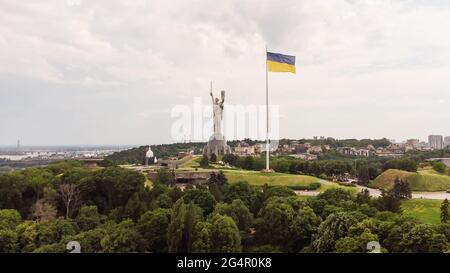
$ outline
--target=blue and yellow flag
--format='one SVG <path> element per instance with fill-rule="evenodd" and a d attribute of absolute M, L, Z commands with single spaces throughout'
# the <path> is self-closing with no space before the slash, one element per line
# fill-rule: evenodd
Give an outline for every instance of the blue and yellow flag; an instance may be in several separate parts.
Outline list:
<path fill-rule="evenodd" d="M 295 56 L 283 55 L 283 54 L 267 52 L 267 59 L 268 71 L 271 72 L 290 72 L 295 74 L 296 73 L 295 60 Z"/>

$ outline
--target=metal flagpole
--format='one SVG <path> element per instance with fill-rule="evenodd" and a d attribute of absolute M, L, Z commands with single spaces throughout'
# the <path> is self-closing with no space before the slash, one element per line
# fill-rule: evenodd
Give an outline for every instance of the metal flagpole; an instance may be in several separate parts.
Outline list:
<path fill-rule="evenodd" d="M 269 160 L 270 162 L 270 157 L 269 153 L 270 153 L 269 134 L 269 108 L 268 97 L 269 99 L 268 92 L 268 71 L 267 52 L 267 45 L 266 47 L 266 171 L 269 172 L 270 170 L 270 165 Z"/>

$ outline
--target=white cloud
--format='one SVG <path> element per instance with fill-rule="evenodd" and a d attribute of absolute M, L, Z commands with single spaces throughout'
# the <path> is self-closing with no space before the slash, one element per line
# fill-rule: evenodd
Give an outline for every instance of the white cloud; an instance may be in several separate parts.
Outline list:
<path fill-rule="evenodd" d="M 430 131 L 450 134 L 450 124 L 444 119 L 450 112 L 443 103 L 450 100 L 448 92 L 450 63 L 450 6 L 442 1 L 394 0 L 353 1 L 349 0 L 283 1 L 214 1 L 202 0 L 169 2 L 160 0 L 110 1 L 102 0 L 80 1 L 78 6 L 65 1 L 23 1 L 3 0 L 0 4 L 0 115 L 9 117 L 1 122 L 0 144 L 13 143 L 18 136 L 28 143 L 126 143 L 169 142 L 171 120 L 167 109 L 178 103 L 193 103 L 191 96 L 208 96 L 209 80 L 213 79 L 218 89 L 227 89 L 227 103 L 264 104 L 264 48 L 266 43 L 270 50 L 297 55 L 297 75 L 270 74 L 271 102 L 280 105 L 281 115 L 287 117 L 281 121 L 281 133 L 288 137 L 327 135 L 339 137 L 388 137 L 392 138 L 423 137 Z M 80 133 L 83 127 L 94 128 L 95 134 Z M 29 131 L 34 118 L 39 118 L 39 127 Z M 84 118 L 65 110 L 80 111 L 80 102 Z M 45 105 L 37 111 L 35 106 L 27 107 L 30 103 Z M 63 109 L 54 105 L 64 104 Z"/>

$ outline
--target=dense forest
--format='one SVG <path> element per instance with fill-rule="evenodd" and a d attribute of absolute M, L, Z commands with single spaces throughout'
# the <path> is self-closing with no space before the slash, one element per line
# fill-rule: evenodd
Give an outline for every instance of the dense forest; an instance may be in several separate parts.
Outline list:
<path fill-rule="evenodd" d="M 166 170 L 160 170 L 157 181 L 150 187 L 145 186 L 145 177 L 140 173 L 115 166 L 98 169 L 89 169 L 74 161 L 65 161 L 52 164 L 44 168 L 35 168 L 0 174 L 0 252 L 67 252 L 66 245 L 69 241 L 80 241 L 82 252 L 287 252 L 366 252 L 367 243 L 371 241 L 381 242 L 383 252 L 447 252 L 450 235 L 450 225 L 448 217 L 448 208 L 443 205 L 442 224 L 436 225 L 424 224 L 401 214 L 400 200 L 411 197 L 407 183 L 397 180 L 393 189 L 374 199 L 365 191 L 355 194 L 339 188 L 327 190 L 316 197 L 302 198 L 286 187 L 252 186 L 246 181 L 230 184 L 222 172 L 212 174 L 206 185 L 195 188 L 189 187 L 183 191 L 174 185 Z"/>

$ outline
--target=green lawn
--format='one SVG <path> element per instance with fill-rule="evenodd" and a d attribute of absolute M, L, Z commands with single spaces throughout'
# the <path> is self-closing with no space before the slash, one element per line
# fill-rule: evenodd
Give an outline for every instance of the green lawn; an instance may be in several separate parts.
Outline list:
<path fill-rule="evenodd" d="M 201 157 L 193 157 L 192 159 L 186 162 L 179 167 L 182 168 L 194 168 L 199 167 L 199 164 L 201 160 Z"/>
<path fill-rule="evenodd" d="M 450 189 L 450 176 L 438 173 L 432 169 L 426 168 L 428 169 L 422 169 L 415 173 L 398 170 L 388 170 L 384 172 L 373 181 L 371 183 L 371 187 L 378 188 L 389 189 L 392 187 L 394 180 L 398 177 L 409 182 L 410 186 L 413 191 L 430 192 L 446 191 Z"/>
<path fill-rule="evenodd" d="M 310 184 L 315 182 L 319 182 L 319 179 L 314 177 L 302 175 L 298 175 L 275 173 L 264 173 L 256 171 L 246 171 L 240 170 L 236 171 L 230 170 L 223 170 L 228 179 L 230 183 L 233 183 L 241 181 L 246 181 L 253 185 L 261 185 L 267 184 L 273 186 L 306 186 Z"/>
<path fill-rule="evenodd" d="M 307 186 L 312 183 L 316 183 L 321 181 L 321 179 L 315 177 L 303 175 L 299 175 L 280 173 L 264 173 L 256 171 L 236 170 L 223 170 L 230 183 L 235 183 L 241 181 L 247 181 L 250 185 L 262 186 L 267 183 L 270 186 Z M 356 193 L 357 189 L 355 188 L 342 186 L 335 183 L 322 183 L 318 191 L 322 192 L 328 189 L 333 188 L 342 188 Z"/>
<path fill-rule="evenodd" d="M 235 183 L 241 181 L 247 181 L 250 185 L 261 186 L 267 184 L 270 186 L 307 186 L 312 183 L 316 183 L 322 181 L 318 178 L 304 175 L 299 175 L 280 173 L 264 173 L 257 171 L 252 171 L 226 168 L 217 164 L 210 164 L 210 168 L 204 169 L 199 167 L 199 163 L 202 157 L 196 157 L 180 166 L 179 171 L 189 171 L 195 168 L 199 170 L 204 170 L 217 171 L 221 170 L 224 172 L 230 183 Z M 342 188 L 356 193 L 356 188 L 342 186 L 335 183 L 322 183 L 321 187 L 317 190 L 321 192 L 331 188 Z"/>
<path fill-rule="evenodd" d="M 421 199 L 413 199 L 407 200 L 402 202 L 403 214 L 409 216 L 413 217 L 424 223 L 436 224 L 440 223 L 440 207 L 442 202 L 441 200 Z"/>

